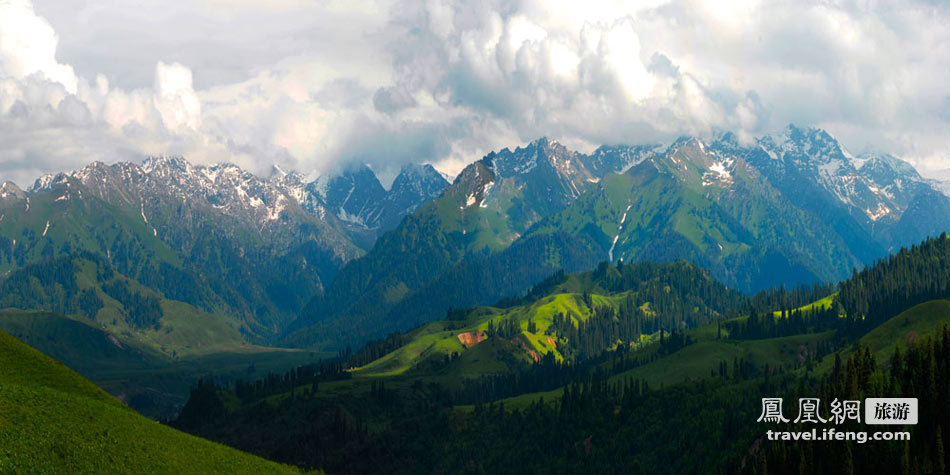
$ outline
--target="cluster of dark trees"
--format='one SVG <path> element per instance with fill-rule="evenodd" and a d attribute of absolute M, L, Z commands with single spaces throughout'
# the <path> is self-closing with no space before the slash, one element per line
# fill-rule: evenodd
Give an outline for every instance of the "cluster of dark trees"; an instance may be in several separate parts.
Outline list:
<path fill-rule="evenodd" d="M 116 279 L 102 285 L 102 290 L 123 305 L 126 313 L 126 319 L 129 324 L 138 328 L 159 327 L 159 322 L 163 315 L 160 300 L 152 293 L 145 294 L 131 289 L 125 280 Z"/>
<path fill-rule="evenodd" d="M 393 332 L 384 339 L 367 342 L 361 350 L 355 353 L 347 355 L 345 360 L 348 367 L 359 367 L 367 364 L 403 346 L 412 340 L 410 337 L 400 332 Z"/>
<path fill-rule="evenodd" d="M 676 328 L 683 324 L 690 326 L 706 322 L 721 315 L 737 315 L 746 297 L 710 277 L 707 272 L 693 264 L 685 261 L 678 261 L 671 263 L 656 263 L 648 262 L 625 265 L 622 261 L 615 266 L 603 263 L 592 273 L 595 283 L 611 293 L 629 291 L 635 294 L 637 304 L 649 302 L 651 309 L 658 315 L 671 320 L 661 326 L 668 328 Z"/>
<path fill-rule="evenodd" d="M 552 325 L 547 329 L 548 334 L 555 335 L 562 344 L 558 350 L 566 357 L 581 361 L 595 357 L 606 351 L 640 342 L 641 335 L 660 333 L 660 349 L 665 354 L 673 352 L 689 344 L 682 330 L 687 324 L 677 318 L 683 314 L 668 313 L 670 305 L 651 305 L 649 309 L 636 305 L 641 297 L 628 294 L 625 300 L 616 307 L 605 305 L 595 305 L 588 293 L 581 296 L 583 302 L 591 308 L 591 314 L 586 320 L 575 322 L 573 318 L 562 313 L 554 315 Z M 695 314 L 702 313 L 701 309 L 692 309 Z"/>
<path fill-rule="evenodd" d="M 669 355 L 693 343 L 692 338 L 681 330 L 674 329 L 671 333 L 667 333 L 662 328 L 659 333 L 659 344 L 658 353 L 661 355 Z"/>
<path fill-rule="evenodd" d="M 747 305 L 749 319 L 726 324 L 731 336 L 741 338 L 767 338 L 835 329 L 850 339 L 857 338 L 890 318 L 915 305 L 933 300 L 950 298 L 950 239 L 943 234 L 879 260 L 860 271 L 854 270 L 851 278 L 837 285 L 837 292 L 828 308 L 816 308 L 804 311 L 795 309 L 831 294 L 834 287 L 826 285 L 815 285 L 811 287 L 801 287 L 788 291 L 782 289 L 763 291 L 750 299 Z M 775 319 L 771 312 L 781 308 L 781 318 Z"/>
<path fill-rule="evenodd" d="M 483 404 L 492 401 L 520 394 L 552 390 L 584 376 L 595 366 L 593 361 L 578 363 L 570 361 L 557 361 L 553 353 L 546 353 L 540 357 L 539 361 L 518 371 L 487 375 L 483 375 L 478 378 L 463 380 L 461 389 L 454 394 L 454 403 L 459 404 Z"/>
<path fill-rule="evenodd" d="M 804 310 L 795 309 L 831 294 L 833 287 L 825 285 L 797 288 L 787 292 L 783 289 L 761 292 L 750 299 L 748 306 L 748 319 L 726 323 L 731 337 L 744 339 L 755 338 L 768 338 L 831 330 L 835 330 L 850 339 L 856 338 L 912 306 L 932 300 L 950 298 L 950 239 L 941 235 L 880 260 L 860 271 L 855 270 L 851 278 L 837 285 L 838 291 L 829 307 Z M 781 318 L 774 318 L 772 314 L 774 309 L 781 309 Z"/>
<path fill-rule="evenodd" d="M 111 265 L 99 255 L 84 251 L 53 258 L 47 258 L 12 271 L 0 286 L 0 307 L 12 307 L 26 309 L 39 309 L 66 314 L 79 314 L 94 320 L 98 312 L 105 305 L 102 299 L 92 288 L 80 289 L 76 277 L 81 272 L 80 263 L 95 266 L 97 282 L 104 283 L 113 279 L 116 274 Z M 152 302 L 143 300 L 134 302 L 144 309 L 143 326 L 150 324 L 153 311 Z M 161 315 L 159 307 L 158 314 L 159 319 Z"/>
<path fill-rule="evenodd" d="M 904 248 L 893 254 L 860 271 L 854 271 L 850 279 L 841 283 L 835 301 L 851 321 L 851 325 L 859 331 L 870 330 L 889 318 L 914 305 L 936 299 L 950 298 L 950 241 L 945 233 L 938 237 L 929 239 L 908 249 Z"/>
<path fill-rule="evenodd" d="M 777 317 L 770 311 L 760 313 L 753 310 L 746 319 L 733 320 L 725 323 L 724 326 L 728 331 L 730 339 L 757 339 L 774 338 L 807 333 L 816 333 L 833 329 L 845 329 L 847 322 L 840 318 L 837 307 L 833 305 L 827 308 L 819 307 L 804 310 L 798 309 L 790 310 L 782 310 Z"/>
<path fill-rule="evenodd" d="M 810 285 L 801 285 L 788 290 L 783 285 L 776 288 L 763 289 L 748 299 L 740 308 L 740 314 L 763 313 L 783 309 L 792 309 L 799 308 L 826 297 L 835 292 L 836 285 L 830 283 L 824 284 L 817 283 Z"/>
<path fill-rule="evenodd" d="M 549 391 L 589 377 L 592 372 L 601 369 L 606 369 L 608 375 L 616 375 L 656 360 L 661 356 L 662 351 L 639 353 L 634 351 L 627 345 L 620 345 L 615 349 L 601 351 L 598 355 L 584 359 L 575 358 L 558 361 L 553 353 L 545 353 L 535 362 L 509 372 L 486 375 L 473 379 L 462 380 L 462 388 L 454 393 L 453 404 L 486 404 L 493 401 L 522 394 Z M 669 348 L 677 342 L 686 342 L 685 338 L 666 338 L 661 347 Z"/>
<path fill-rule="evenodd" d="M 590 316 L 586 320 L 575 323 L 572 317 L 557 313 L 553 318 L 553 322 L 547 331 L 565 343 L 560 346 L 561 353 L 567 357 L 574 357 L 581 360 L 590 358 L 618 345 L 625 345 L 638 342 L 642 333 L 651 334 L 661 325 L 659 318 L 647 318 L 642 310 L 635 305 L 631 295 L 618 308 L 602 305 L 594 305 L 586 295 L 581 297 L 588 305 L 593 305 Z"/>
<path fill-rule="evenodd" d="M 236 380 L 231 388 L 236 396 L 245 404 L 252 403 L 272 395 L 288 393 L 294 395 L 297 391 L 306 392 L 311 396 L 317 393 L 320 382 L 335 381 L 351 378 L 351 374 L 345 370 L 344 365 L 338 362 L 325 362 L 320 364 L 303 365 L 281 374 L 268 373 L 264 378 L 256 381 L 246 382 L 240 379 Z M 229 389 L 225 387 L 220 389 Z"/>
<path fill-rule="evenodd" d="M 87 318 L 94 320 L 98 313 L 98 311 L 104 307 L 104 302 L 93 289 L 87 288 L 80 293 L 77 302 L 78 308 L 81 314 Z"/>
<path fill-rule="evenodd" d="M 737 381 L 747 379 L 757 374 L 759 368 L 752 362 L 743 358 L 734 358 L 732 362 L 731 369 L 728 363 L 724 360 L 720 360 L 718 367 L 718 373 L 712 375 L 726 379 L 730 378 Z M 766 368 L 765 372 L 768 372 L 768 368 Z"/>
<path fill-rule="evenodd" d="M 488 338 L 498 337 L 507 339 L 511 339 L 521 334 L 522 331 L 519 322 L 514 319 L 508 319 L 500 320 L 496 326 L 494 320 L 490 320 L 485 333 Z"/>
<path fill-rule="evenodd" d="M 177 268 L 165 262 L 160 262 L 155 269 L 140 273 L 137 280 L 145 286 L 159 290 L 169 299 L 185 302 L 206 311 L 213 311 L 214 305 L 214 300 L 200 283 L 196 273 Z"/>
<path fill-rule="evenodd" d="M 28 309 L 40 309 L 62 313 L 75 313 L 78 309 L 78 298 L 79 289 L 76 279 L 77 267 L 72 257 L 55 258 L 48 258 L 12 271 L 6 279 L 0 285 L 0 306 Z"/>
<path fill-rule="evenodd" d="M 191 388 L 188 401 L 182 409 L 177 420 L 182 427 L 194 428 L 201 424 L 196 421 L 214 421 L 223 419 L 227 413 L 224 402 L 219 392 L 219 389 L 212 379 L 206 379 L 202 378 L 197 381 L 195 385 Z"/>

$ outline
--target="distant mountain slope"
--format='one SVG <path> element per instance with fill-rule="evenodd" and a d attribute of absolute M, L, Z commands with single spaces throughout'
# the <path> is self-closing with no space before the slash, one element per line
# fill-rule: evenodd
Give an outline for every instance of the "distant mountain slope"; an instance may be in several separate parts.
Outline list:
<path fill-rule="evenodd" d="M 115 336 L 103 330 L 82 322 L 52 312 L 23 311 L 7 309 L 0 311 L 0 329 L 56 360 L 63 363 L 89 379 L 92 373 L 106 373 L 110 371 L 132 371 L 153 368 L 168 360 L 166 356 L 138 344 L 129 338 Z"/>
<path fill-rule="evenodd" d="M 350 223 L 371 227 L 379 217 L 379 204 L 385 197 L 386 191 L 380 183 L 375 174 L 369 167 L 364 165 L 330 178 L 326 178 L 326 182 L 318 184 L 316 188 L 329 209 L 341 219 Z"/>
<path fill-rule="evenodd" d="M 0 446 L 4 447 L 0 460 L 0 472 L 97 472 L 106 471 L 155 472 L 251 472 L 270 473 L 293 472 L 293 470 L 209 441 L 185 434 L 147 419 L 131 410 L 77 374 L 0 330 Z"/>
<path fill-rule="evenodd" d="M 180 158 L 151 158 L 142 163 L 91 164 L 81 170 L 42 177 L 26 192 L 7 182 L 0 187 L 0 270 L 11 282 L 1 300 L 12 306 L 81 314 L 83 306 L 103 299 L 108 316 L 85 314 L 110 330 L 146 334 L 148 326 L 128 327 L 150 313 L 128 310 L 154 298 L 165 313 L 167 301 L 178 307 L 180 329 L 190 314 L 193 322 L 216 322 L 217 336 L 230 341 L 236 331 L 247 342 L 346 345 L 442 317 L 450 306 L 486 304 L 519 293 L 559 269 L 581 271 L 601 262 L 690 259 L 732 287 L 746 292 L 773 285 L 839 279 L 891 249 L 940 233 L 950 220 L 950 200 L 906 163 L 892 156 L 853 156 L 831 135 L 819 129 L 790 126 L 781 134 L 748 141 L 727 133 L 709 142 L 685 137 L 669 145 L 605 145 L 587 155 L 544 137 L 521 147 L 493 152 L 465 168 L 450 186 L 432 166 L 405 166 L 387 191 L 369 167 L 356 167 L 309 182 L 301 175 L 276 169 L 269 178 L 258 177 L 233 165 L 195 166 Z M 107 263 L 133 291 L 125 303 L 105 298 L 107 279 L 76 287 L 44 278 L 27 268 L 85 256 Z M 77 282 L 92 282 L 83 265 L 64 265 Z M 157 336 L 147 344 L 175 352 L 180 342 Z M 157 332 L 168 330 L 160 316 Z"/>
<path fill-rule="evenodd" d="M 377 221 L 377 225 L 380 231 L 387 231 L 395 228 L 406 215 L 410 214 L 423 204 L 439 196 L 450 184 L 432 165 L 407 164 L 401 169 L 381 203 Z"/>
<path fill-rule="evenodd" d="M 728 285 L 746 291 L 775 286 L 834 280 L 843 276 L 860 262 L 851 252 L 846 242 L 824 223 L 809 213 L 794 206 L 753 167 L 741 158 L 709 149 L 698 139 L 680 140 L 622 175 L 612 175 L 560 213 L 554 214 L 534 228 L 533 233 L 564 232 L 584 237 L 594 245 L 592 251 L 602 260 L 631 262 L 688 259 L 705 268 Z"/>

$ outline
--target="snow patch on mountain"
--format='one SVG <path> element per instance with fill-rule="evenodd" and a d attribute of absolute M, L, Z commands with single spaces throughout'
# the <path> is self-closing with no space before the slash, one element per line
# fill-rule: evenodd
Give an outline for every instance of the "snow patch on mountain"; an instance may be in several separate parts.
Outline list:
<path fill-rule="evenodd" d="M 882 203 L 879 203 L 877 210 L 865 209 L 868 216 L 872 221 L 876 221 L 885 216 L 891 213 L 890 209 Z"/>
<path fill-rule="evenodd" d="M 483 187 L 481 195 L 482 197 L 481 202 L 479 206 L 482 208 L 487 208 L 488 206 L 487 202 L 490 195 L 491 190 L 493 189 L 494 183 L 493 181 L 486 183 Z"/>
<path fill-rule="evenodd" d="M 611 246 L 608 251 L 608 262 L 613 262 L 613 253 L 620 235 L 624 227 L 627 215 L 632 206 L 631 202 L 626 208 L 623 214 L 619 223 L 617 233 L 613 239 Z"/>

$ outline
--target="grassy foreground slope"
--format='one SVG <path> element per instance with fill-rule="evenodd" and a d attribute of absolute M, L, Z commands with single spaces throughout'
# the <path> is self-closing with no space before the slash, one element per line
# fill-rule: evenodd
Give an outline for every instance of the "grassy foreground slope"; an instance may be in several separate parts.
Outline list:
<path fill-rule="evenodd" d="M 314 363 L 328 355 L 286 349 L 264 347 L 248 344 L 233 347 L 221 346 L 218 353 L 184 355 L 174 358 L 157 350 L 133 336 L 113 334 L 78 317 L 72 318 L 55 313 L 4 309 L 0 311 L 0 331 L 4 331 L 55 360 L 64 364 L 145 416 L 155 419 L 174 417 L 186 401 L 191 387 L 196 379 L 212 377 L 220 381 L 232 381 L 239 378 L 262 378 L 270 372 L 279 372 L 291 367 Z"/>
<path fill-rule="evenodd" d="M 0 472 L 43 472 L 84 473 L 108 471 L 182 473 L 235 472 L 274 473 L 293 472 L 289 468 L 175 430 L 139 415 L 76 373 L 0 330 Z"/>

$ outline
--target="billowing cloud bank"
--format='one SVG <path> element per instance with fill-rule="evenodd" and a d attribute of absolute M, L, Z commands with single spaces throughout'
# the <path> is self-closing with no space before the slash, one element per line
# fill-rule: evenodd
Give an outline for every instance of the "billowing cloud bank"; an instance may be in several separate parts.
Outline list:
<path fill-rule="evenodd" d="M 183 154 L 196 162 L 231 161 L 262 173 L 273 163 L 317 174 L 345 162 L 370 162 L 385 173 L 408 161 L 430 161 L 451 172 L 493 149 L 548 135 L 585 150 L 599 143 L 661 142 L 683 134 L 703 136 L 730 129 L 745 137 L 777 130 L 789 122 L 818 125 L 833 131 L 855 152 L 871 150 L 900 154 L 934 174 L 950 165 L 950 12 L 944 3 L 923 1 L 783 2 L 650 1 L 631 7 L 629 2 L 427 0 L 418 2 L 195 1 L 178 4 L 148 0 L 116 6 L 112 2 L 0 0 L 0 177 L 26 184 L 39 173 L 76 167 L 92 160 L 138 160 L 145 154 Z"/>

